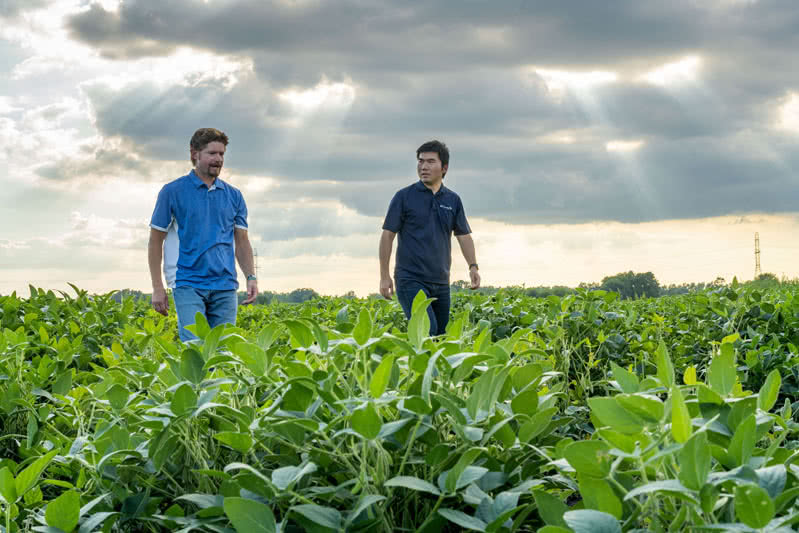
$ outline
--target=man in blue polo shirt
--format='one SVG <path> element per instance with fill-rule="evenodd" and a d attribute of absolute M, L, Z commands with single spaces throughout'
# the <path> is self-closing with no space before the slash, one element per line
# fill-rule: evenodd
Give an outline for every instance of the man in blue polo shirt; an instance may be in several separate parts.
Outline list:
<path fill-rule="evenodd" d="M 153 288 L 152 305 L 161 314 L 168 315 L 168 299 L 160 271 L 162 262 L 168 285 L 172 288 L 178 320 L 179 336 L 183 342 L 197 338 L 184 327 L 195 323 L 196 312 L 202 312 L 211 327 L 224 323 L 236 324 L 238 282 L 235 264 L 236 258 L 247 279 L 247 297 L 243 304 L 254 302 L 258 292 L 252 248 L 248 238 L 247 207 L 240 191 L 219 178 L 223 164 L 228 138 L 224 133 L 213 128 L 203 128 L 196 131 L 190 142 L 190 155 L 194 168 L 190 173 L 165 185 L 160 191 L 152 217 L 148 253 L 148 259 Z"/>
<path fill-rule="evenodd" d="M 479 288 L 480 279 L 471 232 L 460 197 L 442 184 L 449 162 L 449 151 L 445 144 L 434 140 L 425 143 L 417 149 L 417 171 L 420 181 L 400 190 L 394 195 L 385 218 L 379 248 L 380 270 L 381 275 L 380 293 L 389 300 L 394 292 L 394 285 L 389 270 L 389 263 L 395 236 L 399 235 L 395 265 L 396 293 L 405 315 L 410 318 L 413 299 L 421 289 L 428 297 L 436 299 L 428 309 L 431 336 L 444 334 L 449 319 L 450 295 L 451 237 L 454 232 L 469 269 L 471 290 Z"/>

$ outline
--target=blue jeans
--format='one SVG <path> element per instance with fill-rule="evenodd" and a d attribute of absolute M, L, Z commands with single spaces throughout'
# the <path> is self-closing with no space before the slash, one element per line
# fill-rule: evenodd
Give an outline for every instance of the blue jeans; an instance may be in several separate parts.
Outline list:
<path fill-rule="evenodd" d="M 173 294 L 178 321 L 179 335 L 181 341 L 185 342 L 198 338 L 184 327 L 194 324 L 196 312 L 200 312 L 205 316 L 211 328 L 225 322 L 235 326 L 238 302 L 236 290 L 206 290 L 189 287 L 178 287 L 173 290 Z"/>
<path fill-rule="evenodd" d="M 436 298 L 427 309 L 430 325 L 430 335 L 439 335 L 444 334 L 449 320 L 450 300 L 450 288 L 448 284 L 422 282 L 415 280 L 397 279 L 396 284 L 396 291 L 397 297 L 406 317 L 410 319 L 413 300 L 421 289 L 428 298 Z"/>

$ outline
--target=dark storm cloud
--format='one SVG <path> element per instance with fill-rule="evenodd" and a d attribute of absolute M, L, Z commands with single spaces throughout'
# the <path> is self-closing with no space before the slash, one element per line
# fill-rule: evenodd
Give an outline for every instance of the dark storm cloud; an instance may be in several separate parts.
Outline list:
<path fill-rule="evenodd" d="M 285 202 L 302 195 L 317 200 L 335 200 L 367 217 L 382 217 L 391 194 L 414 179 L 414 150 L 424 139 L 441 138 L 449 143 L 454 155 L 446 182 L 462 195 L 470 215 L 512 222 L 637 221 L 796 210 L 796 138 L 771 128 L 776 101 L 799 87 L 793 56 L 799 44 L 799 2 L 784 0 L 639 2 L 455 1 L 418 4 L 384 1 L 220 1 L 178 0 L 160 3 L 130 0 L 112 14 L 95 5 L 68 21 L 72 35 L 111 58 L 169 55 L 180 45 L 252 58 L 255 72 L 229 90 L 220 82 L 165 88 L 147 80 L 118 89 L 97 82 L 83 86 L 103 136 L 125 139 L 141 157 L 168 160 L 185 158 L 188 139 L 197 126 L 214 125 L 231 135 L 226 166 L 237 171 L 279 178 L 281 189 L 267 192 Z M 346 217 L 333 211 L 296 209 L 277 217 L 286 222 L 261 228 L 269 240 L 357 232 L 345 223 L 325 224 Z M 299 116 L 279 94 L 286 89 L 309 89 L 323 81 L 352 83 L 357 93 L 351 106 Z M 586 91 L 552 92 L 532 68 L 618 71 L 621 80 Z M 641 81 L 638 75 L 689 54 L 703 58 L 697 80 L 664 89 Z M 635 154 L 608 153 L 606 143 L 612 140 L 640 140 L 646 142 Z M 573 145 L 541 141 L 552 132 L 577 132 Z"/>

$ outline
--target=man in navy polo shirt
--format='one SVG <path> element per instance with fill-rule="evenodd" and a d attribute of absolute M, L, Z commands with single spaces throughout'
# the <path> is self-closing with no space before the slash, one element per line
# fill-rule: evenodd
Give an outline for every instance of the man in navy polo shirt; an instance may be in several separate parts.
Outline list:
<path fill-rule="evenodd" d="M 179 336 L 183 342 L 197 338 L 184 327 L 195 323 L 195 314 L 201 311 L 212 328 L 221 323 L 236 324 L 238 282 L 235 264 L 236 258 L 247 279 L 247 299 L 242 303 L 247 304 L 254 301 L 258 293 L 252 249 L 248 238 L 247 207 L 240 191 L 219 178 L 223 164 L 228 138 L 224 133 L 213 128 L 203 128 L 196 131 L 190 142 L 190 155 L 194 168 L 189 174 L 167 184 L 160 191 L 152 217 L 148 253 L 148 259 L 153 289 L 152 304 L 155 310 L 164 315 L 168 314 L 168 299 L 160 271 L 162 261 L 168 285 L 172 288 L 178 320 Z"/>
<path fill-rule="evenodd" d="M 399 235 L 395 265 L 396 293 L 405 315 L 410 318 L 413 299 L 421 289 L 428 298 L 435 298 L 428 310 L 431 325 L 430 335 L 444 334 L 449 319 L 450 295 L 451 237 L 454 232 L 469 269 L 472 290 L 480 287 L 480 279 L 471 232 L 460 197 L 442 184 L 449 162 L 449 151 L 445 144 L 436 140 L 425 143 L 417 149 L 417 171 L 420 181 L 398 191 L 391 201 L 383 226 L 379 250 L 381 278 L 380 293 L 389 300 L 394 292 L 394 285 L 389 270 L 389 263 L 395 236 Z"/>

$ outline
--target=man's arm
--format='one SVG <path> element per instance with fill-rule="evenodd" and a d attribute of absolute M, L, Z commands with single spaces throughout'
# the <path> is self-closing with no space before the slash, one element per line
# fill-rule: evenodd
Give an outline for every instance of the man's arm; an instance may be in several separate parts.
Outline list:
<path fill-rule="evenodd" d="M 152 284 L 153 293 L 152 296 L 152 307 L 159 313 L 168 316 L 169 304 L 162 278 L 161 270 L 163 257 L 163 246 L 167 233 L 153 228 L 151 228 L 148 246 L 148 261 Z"/>
<path fill-rule="evenodd" d="M 248 236 L 248 231 L 237 226 L 234 230 L 234 234 L 236 250 L 235 252 L 238 263 L 245 276 L 255 275 L 253 251 Z M 258 294 L 257 280 L 247 280 L 247 297 L 241 304 L 249 304 L 255 301 Z"/>
<path fill-rule="evenodd" d="M 396 233 L 388 230 L 383 230 L 380 240 L 379 249 L 380 273 L 380 294 L 387 299 L 391 299 L 394 292 L 394 287 L 389 268 L 390 258 L 392 252 L 393 244 Z"/>
<path fill-rule="evenodd" d="M 474 243 L 471 234 L 456 235 L 456 236 L 463 255 L 468 265 L 473 265 L 469 267 L 470 280 L 471 282 L 470 288 L 474 290 L 480 287 L 480 276 L 478 270 Z"/>

